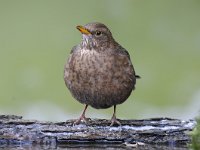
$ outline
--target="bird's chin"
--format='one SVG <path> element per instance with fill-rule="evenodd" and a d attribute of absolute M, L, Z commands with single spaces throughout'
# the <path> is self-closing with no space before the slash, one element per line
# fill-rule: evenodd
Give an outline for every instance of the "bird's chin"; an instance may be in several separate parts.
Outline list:
<path fill-rule="evenodd" d="M 87 40 L 91 39 L 91 35 L 82 34 L 82 36 L 83 40 Z"/>
<path fill-rule="evenodd" d="M 90 40 L 91 42 L 91 35 L 88 35 L 82 34 L 82 37 L 84 45 L 88 45 L 89 43 Z"/>

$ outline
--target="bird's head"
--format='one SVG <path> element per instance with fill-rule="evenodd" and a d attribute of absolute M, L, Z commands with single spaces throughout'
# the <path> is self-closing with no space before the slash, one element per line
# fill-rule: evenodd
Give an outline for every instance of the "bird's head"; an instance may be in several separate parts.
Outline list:
<path fill-rule="evenodd" d="M 114 39 L 113 40 L 112 33 L 110 31 L 104 24 L 95 22 L 96 23 L 91 23 L 87 24 L 84 26 L 77 26 L 77 28 L 82 34 L 82 46 L 90 49 L 95 48 L 99 49 L 103 49 L 110 46 L 110 43 L 113 43 Z"/>

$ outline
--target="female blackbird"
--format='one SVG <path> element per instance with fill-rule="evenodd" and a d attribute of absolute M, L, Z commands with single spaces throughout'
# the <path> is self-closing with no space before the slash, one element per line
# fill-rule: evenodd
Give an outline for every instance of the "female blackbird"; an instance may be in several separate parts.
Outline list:
<path fill-rule="evenodd" d="M 75 99 L 81 103 L 86 105 L 84 110 L 81 116 L 75 123 L 76 125 L 82 121 L 87 121 L 87 118 L 85 116 L 85 112 L 88 106 L 89 105 L 97 109 L 101 109 L 108 108 L 114 105 L 114 111 L 113 115 L 111 119 L 111 127 L 114 123 L 121 124 L 116 118 L 116 105 L 124 102 L 130 95 L 132 91 L 135 87 L 136 82 L 136 78 L 140 78 L 135 73 L 133 66 L 130 59 L 129 53 L 120 45 L 115 41 L 109 29 L 102 23 L 94 22 L 95 23 L 90 23 L 83 26 L 77 26 L 77 28 L 82 34 L 82 42 L 72 48 L 70 56 L 66 63 L 64 70 L 64 78 L 66 85 Z"/>

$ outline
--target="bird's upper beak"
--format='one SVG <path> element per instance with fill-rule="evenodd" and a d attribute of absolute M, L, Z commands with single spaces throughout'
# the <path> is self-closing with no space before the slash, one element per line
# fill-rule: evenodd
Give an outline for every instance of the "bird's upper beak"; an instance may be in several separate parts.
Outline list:
<path fill-rule="evenodd" d="M 84 34 L 88 35 L 92 33 L 88 31 L 88 29 L 84 28 L 86 27 L 80 26 L 75 27 L 83 34 Z"/>

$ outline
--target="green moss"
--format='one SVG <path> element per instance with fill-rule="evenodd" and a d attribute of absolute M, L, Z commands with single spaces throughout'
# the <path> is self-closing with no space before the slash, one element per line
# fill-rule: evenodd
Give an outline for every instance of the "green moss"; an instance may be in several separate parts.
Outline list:
<path fill-rule="evenodd" d="M 197 124 L 193 132 L 192 133 L 192 146 L 191 144 L 192 149 L 196 150 L 200 150 L 200 117 L 199 117 L 196 119 L 197 123 Z"/>

